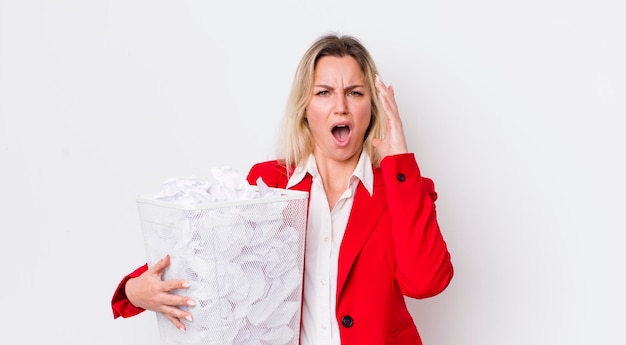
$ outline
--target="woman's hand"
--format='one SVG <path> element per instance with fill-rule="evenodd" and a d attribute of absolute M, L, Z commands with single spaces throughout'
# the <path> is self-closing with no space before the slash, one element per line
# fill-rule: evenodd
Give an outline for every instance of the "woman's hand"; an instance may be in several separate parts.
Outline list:
<path fill-rule="evenodd" d="M 381 139 L 375 138 L 372 141 L 373 146 L 377 149 L 381 157 L 381 159 L 389 155 L 407 153 L 408 150 L 403 130 L 402 124 L 395 99 L 394 89 L 391 85 L 387 87 L 378 76 L 376 76 L 375 85 L 378 92 L 378 97 L 382 106 L 387 118 L 387 125 L 384 138 Z"/>
<path fill-rule="evenodd" d="M 189 321 L 193 320 L 191 314 L 178 308 L 178 306 L 191 306 L 195 305 L 194 301 L 189 297 L 172 294 L 171 291 L 179 289 L 184 289 L 189 287 L 188 281 L 180 280 L 174 280 L 162 281 L 162 275 L 164 271 L 170 264 L 170 257 L 167 255 L 138 277 L 130 279 L 126 282 L 125 291 L 130 302 L 134 305 L 141 308 L 161 313 L 179 329 L 185 332 L 185 326 L 180 320 L 184 318 Z"/>

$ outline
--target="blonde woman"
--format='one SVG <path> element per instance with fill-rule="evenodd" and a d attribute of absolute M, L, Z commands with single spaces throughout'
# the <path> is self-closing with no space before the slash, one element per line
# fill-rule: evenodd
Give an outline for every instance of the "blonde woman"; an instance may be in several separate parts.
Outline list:
<path fill-rule="evenodd" d="M 297 69 L 288 101 L 284 123 L 285 135 L 278 159 L 253 165 L 247 179 L 252 184 L 260 177 L 271 187 L 308 191 L 309 197 L 300 339 L 300 345 L 422 344 L 419 334 L 405 303 L 405 296 L 420 299 L 437 295 L 447 287 L 453 276 L 451 258 L 437 222 L 435 204 L 437 197 L 432 180 L 422 176 L 414 155 L 408 150 L 395 98 L 393 87 L 384 84 L 368 51 L 356 38 L 349 36 L 325 35 L 315 41 L 303 56 Z M 129 317 L 147 309 L 163 313 L 175 326 L 184 330 L 182 319 L 192 320 L 192 315 L 178 307 L 193 305 L 193 296 L 175 296 L 171 291 L 188 287 L 187 281 L 179 280 L 161 281 L 161 274 L 170 262 L 166 257 L 149 269 L 144 265 L 124 278 L 116 291 L 112 301 L 114 316 Z"/>

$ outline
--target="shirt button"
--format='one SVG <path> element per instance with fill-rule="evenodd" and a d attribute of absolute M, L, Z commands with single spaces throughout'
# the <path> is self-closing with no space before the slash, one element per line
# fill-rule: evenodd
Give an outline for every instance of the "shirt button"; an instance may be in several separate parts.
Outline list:
<path fill-rule="evenodd" d="M 324 242 L 329 242 L 329 237 L 327 236 L 325 237 L 324 238 Z"/>
<path fill-rule="evenodd" d="M 401 173 L 397 175 L 397 180 L 400 182 L 404 182 L 406 179 L 405 175 Z"/>
<path fill-rule="evenodd" d="M 351 316 L 350 316 L 347 315 L 342 317 L 341 322 L 344 327 L 348 328 L 353 326 L 353 320 Z"/>
<path fill-rule="evenodd" d="M 322 327 L 322 330 L 326 330 L 327 326 L 326 325 L 322 325 L 321 329 Z"/>

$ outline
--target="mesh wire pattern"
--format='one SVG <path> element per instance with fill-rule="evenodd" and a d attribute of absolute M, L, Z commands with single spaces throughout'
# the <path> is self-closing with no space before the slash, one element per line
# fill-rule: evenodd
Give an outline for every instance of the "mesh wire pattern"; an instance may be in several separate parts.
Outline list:
<path fill-rule="evenodd" d="M 186 332 L 180 331 L 160 313 L 156 313 L 159 332 L 164 345 L 260 345 L 264 344 L 283 345 L 298 345 L 299 336 L 308 192 L 281 190 L 280 196 L 240 201 L 188 206 L 159 201 L 143 196 L 138 197 L 137 202 L 147 258 L 150 267 L 167 254 L 171 255 L 170 265 L 163 274 L 163 279 L 184 279 L 190 282 L 190 288 L 172 292 L 192 297 L 197 304 L 192 307 L 180 307 L 193 314 L 193 322 L 182 320 L 186 327 Z"/>

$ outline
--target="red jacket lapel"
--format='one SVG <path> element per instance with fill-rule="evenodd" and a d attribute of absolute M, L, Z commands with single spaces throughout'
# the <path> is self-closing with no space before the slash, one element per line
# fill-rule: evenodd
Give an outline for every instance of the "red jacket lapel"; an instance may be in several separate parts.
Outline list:
<path fill-rule="evenodd" d="M 346 282 L 352 267 L 367 239 L 375 227 L 387 206 L 384 185 L 377 186 L 377 182 L 382 183 L 382 176 L 379 169 L 374 169 L 374 186 L 372 197 L 360 181 L 358 185 L 354 201 L 340 249 L 338 262 L 337 299 L 338 299 Z"/>

